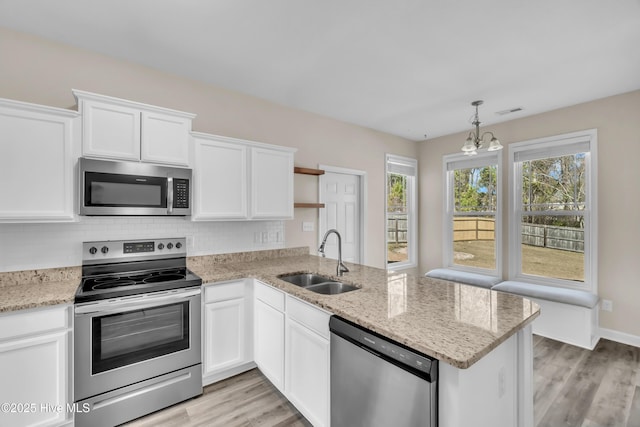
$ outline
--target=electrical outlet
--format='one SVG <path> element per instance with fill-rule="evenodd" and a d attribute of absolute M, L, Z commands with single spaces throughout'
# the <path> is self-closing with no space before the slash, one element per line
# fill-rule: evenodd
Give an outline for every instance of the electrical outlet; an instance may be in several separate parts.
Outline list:
<path fill-rule="evenodd" d="M 314 223 L 312 222 L 303 222 L 302 225 L 302 231 L 305 232 L 310 232 L 314 231 Z"/>
<path fill-rule="evenodd" d="M 611 300 L 602 300 L 601 305 L 601 310 L 603 311 L 612 312 L 613 310 L 613 304 Z"/>

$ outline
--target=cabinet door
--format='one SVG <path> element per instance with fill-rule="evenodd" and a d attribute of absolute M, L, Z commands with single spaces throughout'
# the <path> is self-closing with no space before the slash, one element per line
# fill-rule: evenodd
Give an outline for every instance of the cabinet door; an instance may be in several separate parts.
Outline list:
<path fill-rule="evenodd" d="M 257 298 L 254 303 L 254 358 L 257 365 L 260 370 L 271 382 L 274 386 L 282 392 L 284 391 L 284 339 L 285 335 L 284 326 L 285 319 L 284 314 Z"/>
<path fill-rule="evenodd" d="M 188 150 L 189 140 L 189 133 L 191 129 L 191 121 L 190 119 L 154 112 L 147 112 L 143 111 L 141 118 L 141 160 L 149 162 L 187 166 L 189 165 L 189 154 Z"/>
<path fill-rule="evenodd" d="M 251 218 L 275 218 L 288 219 L 293 218 L 293 153 L 288 151 L 282 151 L 263 148 L 251 148 L 251 192 L 252 196 L 251 211 Z"/>
<path fill-rule="evenodd" d="M 248 198 L 247 187 L 247 146 L 229 143 L 208 138 L 194 137 L 195 148 L 194 171 L 194 214 L 192 219 L 201 220 L 246 219 L 248 215 L 247 204 Z"/>
<path fill-rule="evenodd" d="M 329 341 L 296 321 L 288 317 L 286 326 L 285 387 L 285 395 L 308 420 L 315 426 L 329 426 L 330 378 L 330 360 Z"/>
<path fill-rule="evenodd" d="M 204 376 L 214 374 L 246 362 L 245 339 L 245 302 L 244 298 L 205 304 L 204 311 L 205 326 L 204 331 Z"/>
<path fill-rule="evenodd" d="M 114 105 L 88 100 L 82 100 L 83 126 L 83 155 L 88 156 L 139 161 L 140 157 L 140 125 L 141 121 L 140 110 L 120 105 Z"/>
<path fill-rule="evenodd" d="M 0 222 L 27 222 L 74 221 L 73 199 L 74 195 L 73 177 L 74 163 L 73 142 L 79 127 L 79 115 L 75 112 L 10 101 L 0 101 L 0 195 Z"/>
<path fill-rule="evenodd" d="M 70 331 L 61 331 L 55 333 L 4 342 L 0 346 L 0 376 L 2 383 L 0 390 L 0 402 L 19 405 L 7 411 L 0 411 L 0 426 L 55 425 L 60 424 L 67 420 L 68 386 L 70 377 L 67 367 Z"/>

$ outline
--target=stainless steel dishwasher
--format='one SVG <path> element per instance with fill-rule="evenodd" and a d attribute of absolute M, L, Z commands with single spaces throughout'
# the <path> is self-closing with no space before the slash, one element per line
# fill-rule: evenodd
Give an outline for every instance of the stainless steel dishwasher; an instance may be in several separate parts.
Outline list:
<path fill-rule="evenodd" d="M 424 427 L 436 427 L 438 422 L 438 402 L 437 391 L 438 361 L 418 353 L 390 340 L 336 316 L 330 318 L 331 344 L 331 427 L 386 427 L 390 426 L 399 427 L 417 426 Z"/>

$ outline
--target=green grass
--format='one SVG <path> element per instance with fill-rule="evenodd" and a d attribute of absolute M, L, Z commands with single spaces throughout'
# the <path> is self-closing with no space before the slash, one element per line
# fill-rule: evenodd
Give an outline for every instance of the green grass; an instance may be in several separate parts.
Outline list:
<path fill-rule="evenodd" d="M 581 253 L 526 245 L 522 245 L 523 251 L 523 273 L 535 275 L 580 281 L 584 280 L 584 253 Z M 495 265 L 493 241 L 466 241 L 454 243 L 454 251 L 474 255 L 472 259 L 454 261 L 457 265 L 461 265 L 493 269 Z"/>

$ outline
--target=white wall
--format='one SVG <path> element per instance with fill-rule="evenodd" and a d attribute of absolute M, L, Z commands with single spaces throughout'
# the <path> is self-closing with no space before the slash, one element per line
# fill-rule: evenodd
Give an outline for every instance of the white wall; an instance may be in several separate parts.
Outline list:
<path fill-rule="evenodd" d="M 640 222 L 637 214 L 640 210 L 640 168 L 638 162 L 640 143 L 640 91 L 634 91 L 491 126 L 481 129 L 493 131 L 506 148 L 510 143 L 594 128 L 598 131 L 598 292 L 601 298 L 613 300 L 613 313 L 600 311 L 600 326 L 606 328 L 640 337 Z M 466 132 L 421 142 L 419 150 L 421 199 L 420 206 L 420 250 L 421 258 L 420 271 L 424 272 L 442 265 L 442 241 L 443 189 L 442 156 L 459 151 L 467 136 Z M 505 221 L 503 237 L 504 254 L 503 259 L 503 277 L 507 277 L 507 222 Z M 503 157 L 503 170 L 507 171 L 508 155 Z M 507 178 L 501 190 L 507 195 Z M 507 204 L 504 203 L 503 218 L 507 218 Z"/>
<path fill-rule="evenodd" d="M 367 209 L 368 216 L 367 243 L 367 264 L 384 268 L 385 256 L 384 205 L 384 155 L 389 153 L 416 158 L 418 144 L 404 139 L 314 114 L 281 106 L 264 100 L 161 72 L 150 68 L 101 55 L 11 30 L 0 28 L 0 97 L 50 106 L 75 109 L 71 88 L 98 93 L 189 112 L 197 113 L 192 128 L 197 131 L 298 148 L 294 158 L 296 166 L 313 167 L 323 164 L 367 171 L 369 191 Z M 308 246 L 315 250 L 317 246 L 318 209 L 295 209 L 295 219 L 285 222 L 286 247 Z M 317 179 L 311 181 L 296 175 L 295 190 L 297 201 L 308 202 L 317 201 Z M 6 240 L 7 229 L 12 230 L 14 226 L 0 226 L 1 250 L 8 251 L 7 244 L 15 245 L 17 251 L 37 246 L 36 233 L 27 233 L 23 239 Z M 252 231 L 239 226 L 231 226 L 241 241 L 252 239 Z M 64 226 L 74 234 L 77 224 L 41 226 L 43 230 L 50 231 Z M 302 232 L 302 221 L 314 221 L 316 232 Z M 38 253 L 44 263 L 49 263 L 46 253 Z M 22 261 L 12 261 L 10 265 L 23 265 Z M 101 234 L 96 228 L 91 234 Z M 218 229 L 219 225 L 211 225 L 212 229 Z"/>

